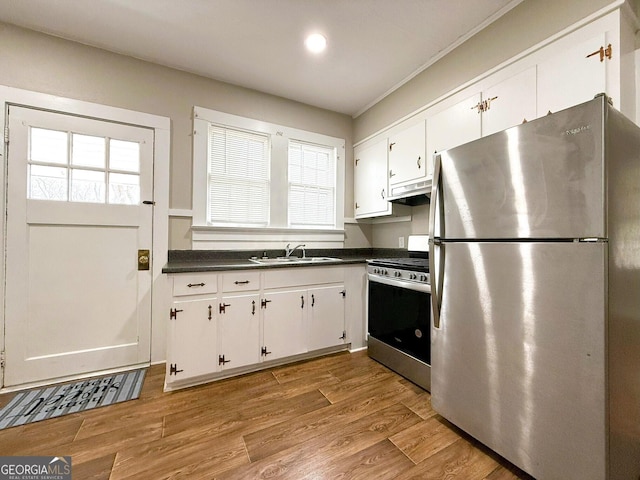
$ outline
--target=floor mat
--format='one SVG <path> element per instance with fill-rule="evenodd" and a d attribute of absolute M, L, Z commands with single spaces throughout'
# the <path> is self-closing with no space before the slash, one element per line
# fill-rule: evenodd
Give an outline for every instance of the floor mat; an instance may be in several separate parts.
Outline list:
<path fill-rule="evenodd" d="M 21 425 L 86 410 L 135 399 L 139 396 L 147 369 L 140 369 L 132 371 L 83 380 L 78 382 L 33 389 L 17 393 L 13 399 L 0 411 L 0 429 Z"/>

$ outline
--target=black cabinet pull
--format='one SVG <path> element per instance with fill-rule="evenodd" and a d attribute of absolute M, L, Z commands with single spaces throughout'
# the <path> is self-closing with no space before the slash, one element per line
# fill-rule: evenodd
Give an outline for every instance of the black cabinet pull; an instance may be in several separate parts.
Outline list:
<path fill-rule="evenodd" d="M 311 295 L 312 301 L 311 306 L 314 307 L 315 303 L 315 299 L 314 294 Z"/>
<path fill-rule="evenodd" d="M 250 281 L 248 280 L 244 281 L 235 281 L 234 283 L 237 285 L 245 285 L 250 283 Z"/>
<path fill-rule="evenodd" d="M 301 296 L 301 308 L 304 308 L 304 296 Z"/>
<path fill-rule="evenodd" d="M 256 306 L 255 305 L 255 301 L 252 301 L 252 315 L 255 315 Z"/>
<path fill-rule="evenodd" d="M 212 307 L 210 304 L 208 307 L 208 319 L 209 321 L 212 320 Z"/>
<path fill-rule="evenodd" d="M 205 283 L 202 283 L 192 284 L 191 283 L 187 285 L 189 288 L 196 287 L 201 287 L 205 286 Z"/>

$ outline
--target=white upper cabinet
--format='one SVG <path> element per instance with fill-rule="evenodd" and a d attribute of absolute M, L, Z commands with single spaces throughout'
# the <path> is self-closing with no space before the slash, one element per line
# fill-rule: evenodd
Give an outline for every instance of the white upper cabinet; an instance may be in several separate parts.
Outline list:
<path fill-rule="evenodd" d="M 483 99 L 481 106 L 482 136 L 487 136 L 511 127 L 536 118 L 536 67 L 531 67 L 486 89 L 482 95 Z"/>
<path fill-rule="evenodd" d="M 389 169 L 388 178 L 391 196 L 395 196 L 394 187 L 422 180 L 426 180 L 432 170 L 427 163 L 426 156 L 426 132 L 425 121 L 422 120 L 395 134 L 390 136 L 388 140 L 388 161 Z"/>
<path fill-rule="evenodd" d="M 480 114 L 477 110 L 477 105 L 481 104 L 481 93 L 476 93 L 458 102 L 431 116 L 427 120 L 427 138 L 426 142 L 428 155 L 430 159 L 431 170 L 432 169 L 433 155 L 437 152 L 451 148 L 476 139 L 480 138 L 481 134 L 481 125 Z"/>
<path fill-rule="evenodd" d="M 367 146 L 354 148 L 354 180 L 355 218 L 364 218 L 391 214 L 392 206 L 387 200 L 387 138 Z"/>
<path fill-rule="evenodd" d="M 402 187 L 424 175 L 425 180 L 432 177 L 434 153 L 454 147 L 563 109 L 591 100 L 597 94 L 606 93 L 615 107 L 631 119 L 636 119 L 635 63 L 635 16 L 629 5 L 625 4 L 593 20 L 570 28 L 558 34 L 553 41 L 532 48 L 477 79 L 399 123 L 392 125 L 367 143 L 368 147 L 360 152 L 356 149 L 354 158 L 367 159 L 364 163 L 357 164 L 355 179 L 356 200 L 358 207 L 355 218 L 391 214 L 391 205 L 382 198 L 386 181 L 390 190 L 389 197 L 395 198 Z M 424 149 L 426 144 L 426 169 L 421 171 L 419 159 Z M 381 174 L 381 167 L 387 160 L 382 147 L 388 145 L 388 168 Z"/>
<path fill-rule="evenodd" d="M 609 61 L 605 53 L 607 46 L 604 32 L 584 41 L 580 42 L 569 48 L 560 51 L 555 55 L 538 64 L 538 74 L 537 107 L 539 116 L 545 115 L 549 112 L 555 112 L 592 99 L 596 94 L 606 92 L 606 62 Z M 600 58 L 600 47 L 603 53 L 602 62 Z M 586 56 L 594 52 L 596 55 Z"/>

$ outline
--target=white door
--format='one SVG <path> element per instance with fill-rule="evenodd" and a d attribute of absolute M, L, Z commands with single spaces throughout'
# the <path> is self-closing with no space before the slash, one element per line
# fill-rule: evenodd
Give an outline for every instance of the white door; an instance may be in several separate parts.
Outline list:
<path fill-rule="evenodd" d="M 9 137 L 7 164 L 7 216 L 5 345 L 6 363 L 4 387 L 42 382 L 111 369 L 143 364 L 150 362 L 151 270 L 139 270 L 139 266 L 151 266 L 149 255 L 138 250 L 152 250 L 152 205 L 142 203 L 153 199 L 153 130 L 53 112 L 10 106 L 8 115 Z"/>

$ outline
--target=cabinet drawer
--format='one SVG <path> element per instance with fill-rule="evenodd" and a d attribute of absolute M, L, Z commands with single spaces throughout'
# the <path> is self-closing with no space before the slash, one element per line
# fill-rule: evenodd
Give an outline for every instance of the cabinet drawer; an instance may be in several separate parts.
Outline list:
<path fill-rule="evenodd" d="M 227 273 L 223 274 L 223 278 L 222 287 L 224 292 L 234 292 L 241 291 L 258 290 L 260 287 L 260 273 L 255 271 L 241 271 L 243 272 L 231 273 Z"/>
<path fill-rule="evenodd" d="M 217 292 L 217 275 L 209 273 L 201 273 L 199 274 L 193 274 L 174 276 L 173 281 L 173 296 L 181 296 L 207 294 L 213 294 Z"/>

